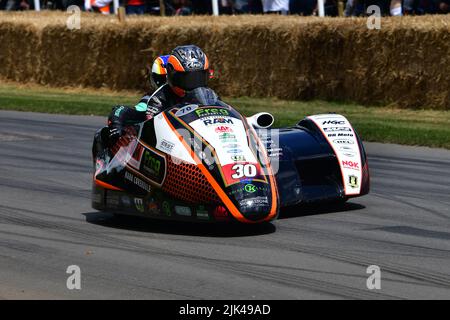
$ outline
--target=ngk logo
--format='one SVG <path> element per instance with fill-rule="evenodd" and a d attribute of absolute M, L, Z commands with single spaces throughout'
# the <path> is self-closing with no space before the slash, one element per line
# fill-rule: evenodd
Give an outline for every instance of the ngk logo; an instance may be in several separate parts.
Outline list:
<path fill-rule="evenodd" d="M 342 161 L 342 165 L 346 168 L 355 169 L 359 169 L 359 164 L 358 162 L 348 161 Z"/>

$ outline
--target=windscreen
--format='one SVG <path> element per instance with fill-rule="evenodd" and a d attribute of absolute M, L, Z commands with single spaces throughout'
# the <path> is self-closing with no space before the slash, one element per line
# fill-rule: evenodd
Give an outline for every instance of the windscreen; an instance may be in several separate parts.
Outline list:
<path fill-rule="evenodd" d="M 219 104 L 219 98 L 217 94 L 211 89 L 206 87 L 200 87 L 186 93 L 185 100 L 186 102 L 193 103 L 201 105 L 215 105 Z"/>

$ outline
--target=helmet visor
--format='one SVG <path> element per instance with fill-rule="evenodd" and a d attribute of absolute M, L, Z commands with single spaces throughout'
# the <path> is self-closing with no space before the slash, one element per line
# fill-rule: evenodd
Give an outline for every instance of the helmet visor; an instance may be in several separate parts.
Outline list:
<path fill-rule="evenodd" d="M 182 89 L 188 91 L 201 87 L 206 87 L 209 77 L 209 70 L 197 70 L 199 71 L 181 72 L 174 72 L 171 79 L 172 85 L 173 85 Z"/>

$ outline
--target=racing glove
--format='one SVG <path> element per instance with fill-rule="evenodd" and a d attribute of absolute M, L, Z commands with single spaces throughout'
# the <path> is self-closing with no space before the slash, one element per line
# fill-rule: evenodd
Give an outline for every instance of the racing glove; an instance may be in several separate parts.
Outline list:
<path fill-rule="evenodd" d="M 108 143 L 112 145 L 113 144 L 117 142 L 122 135 L 123 130 L 121 126 L 110 126 L 109 128 Z"/>
<path fill-rule="evenodd" d="M 146 112 L 142 112 L 126 106 L 119 105 L 113 108 L 108 120 L 109 134 L 108 141 L 110 145 L 114 144 L 124 133 L 124 126 L 135 124 L 146 120 Z"/>

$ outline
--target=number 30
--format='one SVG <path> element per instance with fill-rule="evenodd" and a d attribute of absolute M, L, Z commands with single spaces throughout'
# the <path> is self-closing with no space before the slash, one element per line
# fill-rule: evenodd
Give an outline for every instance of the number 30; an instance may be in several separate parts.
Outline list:
<path fill-rule="evenodd" d="M 255 165 L 251 164 L 235 164 L 232 168 L 235 172 L 232 176 L 233 179 L 238 179 L 244 177 L 255 177 L 257 173 L 257 170 Z"/>

